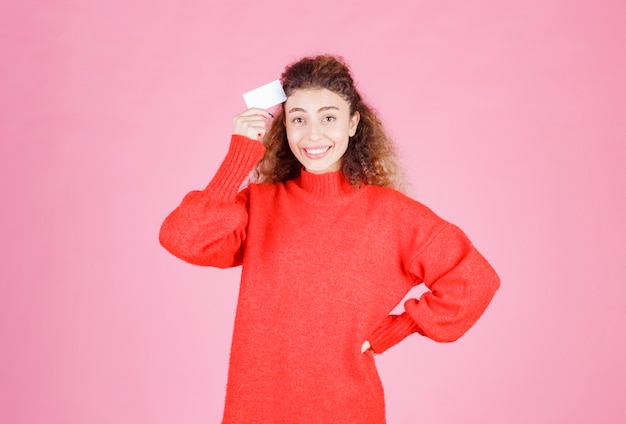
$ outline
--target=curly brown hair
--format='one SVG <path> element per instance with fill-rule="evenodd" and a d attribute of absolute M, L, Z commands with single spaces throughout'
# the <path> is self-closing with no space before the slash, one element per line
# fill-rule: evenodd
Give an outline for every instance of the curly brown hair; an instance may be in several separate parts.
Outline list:
<path fill-rule="evenodd" d="M 350 116 L 358 111 L 360 119 L 355 135 L 351 137 L 346 151 L 342 159 L 341 169 L 346 179 L 355 187 L 367 184 L 389 187 L 402 191 L 406 190 L 406 182 L 399 164 L 392 141 L 384 130 L 382 123 L 374 111 L 364 100 L 356 88 L 349 68 L 341 58 L 326 55 L 306 57 L 286 67 L 281 77 L 281 83 L 288 98 L 297 90 L 306 89 L 325 88 L 339 95 L 350 104 Z M 286 133 L 284 103 L 273 121 L 263 140 L 266 152 L 255 168 L 256 182 L 280 183 L 297 178 L 300 174 L 302 166 L 289 147 Z"/>

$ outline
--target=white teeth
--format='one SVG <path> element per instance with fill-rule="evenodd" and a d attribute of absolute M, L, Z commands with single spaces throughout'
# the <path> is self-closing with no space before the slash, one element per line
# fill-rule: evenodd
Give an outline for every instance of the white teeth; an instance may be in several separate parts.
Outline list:
<path fill-rule="evenodd" d="M 326 147 L 317 149 L 305 149 L 305 151 L 309 154 L 315 155 L 324 153 L 330 149 L 330 145 Z"/>

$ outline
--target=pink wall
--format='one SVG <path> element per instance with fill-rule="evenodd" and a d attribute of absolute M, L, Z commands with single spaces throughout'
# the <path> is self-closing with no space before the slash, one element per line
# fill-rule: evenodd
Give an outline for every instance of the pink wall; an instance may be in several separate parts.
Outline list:
<path fill-rule="evenodd" d="M 0 271 L 0 423 L 217 423 L 221 412 L 239 271 L 196 268 L 168 255 L 156 242 L 159 223 L 189 189 L 204 187 L 226 151 L 232 116 L 244 109 L 241 93 L 278 77 L 287 62 L 314 52 L 341 53 L 348 59 L 364 93 L 380 112 L 398 144 L 417 197 L 440 214 L 463 227 L 500 273 L 504 284 L 483 319 L 460 342 L 440 345 L 415 335 L 377 359 L 387 395 L 389 423 L 626 423 L 626 354 L 624 261 L 626 164 L 624 2 L 580 0 L 447 1 L 437 2 L 388 0 L 363 8 L 363 2 L 218 2 L 122 0 L 34 2 L 7 1 L 0 6 L 0 165 L 2 265 Z"/>

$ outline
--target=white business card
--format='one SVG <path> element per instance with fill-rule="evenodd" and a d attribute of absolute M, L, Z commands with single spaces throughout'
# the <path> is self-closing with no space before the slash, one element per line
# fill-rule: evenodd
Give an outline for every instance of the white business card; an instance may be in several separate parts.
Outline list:
<path fill-rule="evenodd" d="M 244 100 L 248 108 L 257 107 L 255 108 L 267 109 L 285 101 L 286 99 L 286 95 L 281 85 L 279 80 L 276 80 L 243 94 Z"/>

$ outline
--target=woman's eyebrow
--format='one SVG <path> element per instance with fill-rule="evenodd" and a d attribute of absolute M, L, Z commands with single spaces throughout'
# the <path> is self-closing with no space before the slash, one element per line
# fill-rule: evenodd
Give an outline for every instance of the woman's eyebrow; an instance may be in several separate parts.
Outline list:
<path fill-rule="evenodd" d="M 335 106 L 325 106 L 318 109 L 318 113 L 323 111 L 330 110 L 339 110 L 339 108 Z M 306 110 L 302 108 L 298 107 L 296 107 L 289 109 L 290 110 L 286 113 L 301 112 L 306 112 Z"/>

